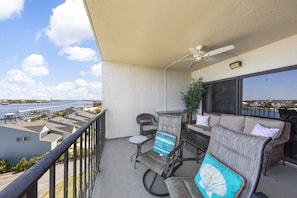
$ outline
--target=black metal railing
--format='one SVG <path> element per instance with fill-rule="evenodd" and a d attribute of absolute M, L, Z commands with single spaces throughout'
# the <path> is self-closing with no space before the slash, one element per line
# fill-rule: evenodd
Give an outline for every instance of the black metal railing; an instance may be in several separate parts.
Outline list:
<path fill-rule="evenodd" d="M 105 117 L 106 111 L 103 111 L 85 125 L 79 129 L 58 146 L 47 154 L 46 157 L 41 160 L 21 175 L 13 182 L 0 192 L 0 197 L 6 198 L 10 197 L 17 198 L 35 198 L 40 196 L 44 192 L 48 193 L 48 197 L 53 198 L 57 196 L 57 174 L 63 174 L 62 180 L 62 193 L 64 198 L 71 197 L 75 198 L 78 197 L 91 197 L 95 183 L 96 175 L 98 174 L 100 166 L 100 161 L 105 140 Z M 47 173 L 49 174 L 47 181 L 49 187 L 41 191 L 39 183 L 40 178 Z"/>
<path fill-rule="evenodd" d="M 279 110 L 275 108 L 271 108 L 257 107 L 246 107 L 241 109 L 241 115 L 255 116 L 262 117 L 278 119 L 280 118 Z"/>

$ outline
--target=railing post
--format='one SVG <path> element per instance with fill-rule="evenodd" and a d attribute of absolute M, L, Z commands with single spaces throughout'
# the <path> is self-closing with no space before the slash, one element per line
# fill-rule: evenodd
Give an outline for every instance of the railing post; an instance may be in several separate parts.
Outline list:
<path fill-rule="evenodd" d="M 38 197 L 37 190 L 37 182 L 33 183 L 33 184 L 30 189 L 27 193 L 27 197 L 30 198 L 37 198 Z"/>
<path fill-rule="evenodd" d="M 69 160 L 68 159 L 68 149 L 67 149 L 64 154 L 64 198 L 68 198 L 68 168 L 69 170 L 68 166 L 69 168 L 68 164 Z"/>
<path fill-rule="evenodd" d="M 49 197 L 51 198 L 55 198 L 55 162 L 52 166 L 51 164 L 50 171 L 50 176 L 49 180 L 50 178 L 49 187 Z"/>
<path fill-rule="evenodd" d="M 77 196 L 77 143 L 76 140 L 73 146 L 73 198 L 76 198 Z"/>

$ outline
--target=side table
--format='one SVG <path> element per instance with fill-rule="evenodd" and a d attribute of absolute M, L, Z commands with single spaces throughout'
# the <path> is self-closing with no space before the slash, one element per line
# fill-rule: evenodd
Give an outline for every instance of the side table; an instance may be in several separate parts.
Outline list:
<path fill-rule="evenodd" d="M 136 162 L 137 158 L 139 155 L 140 153 L 141 155 L 141 147 L 143 143 L 147 140 L 149 139 L 145 136 L 141 135 L 135 135 L 137 136 L 133 136 L 129 138 L 129 142 L 132 144 L 138 145 L 137 146 L 137 151 L 133 154 L 131 155 L 130 160 L 131 162 L 134 155 L 135 157 L 134 167 L 136 170 Z"/>

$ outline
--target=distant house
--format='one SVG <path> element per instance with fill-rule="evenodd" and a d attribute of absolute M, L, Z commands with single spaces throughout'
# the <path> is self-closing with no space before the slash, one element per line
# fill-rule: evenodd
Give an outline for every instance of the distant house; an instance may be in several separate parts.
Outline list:
<path fill-rule="evenodd" d="M 6 160 L 12 164 L 16 164 L 21 158 L 25 157 L 28 159 L 32 157 L 37 156 L 50 151 L 58 145 L 58 141 L 63 137 L 61 135 L 49 132 L 51 131 L 47 126 L 43 125 L 38 125 L 40 126 L 34 125 L 25 125 L 19 124 L 20 122 L 15 123 L 11 123 L 3 125 L 0 125 L 0 137 L 1 135 L 0 144 L 0 159 Z"/>
<path fill-rule="evenodd" d="M 3 125 L 0 125 L 0 158 L 8 161 L 12 164 L 17 163 L 21 158 L 25 157 L 28 159 L 32 157 L 37 156 L 50 151 L 57 146 L 60 142 L 64 140 L 68 137 L 78 129 L 88 122 L 95 115 L 78 109 L 72 109 L 71 112 L 64 117 L 57 117 L 47 120 L 40 120 L 31 122 L 23 121 L 22 120 L 15 123 L 11 123 Z"/>

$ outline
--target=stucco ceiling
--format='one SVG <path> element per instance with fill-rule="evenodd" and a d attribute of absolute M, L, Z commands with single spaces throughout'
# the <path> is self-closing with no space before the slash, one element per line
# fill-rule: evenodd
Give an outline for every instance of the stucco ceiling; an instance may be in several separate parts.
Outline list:
<path fill-rule="evenodd" d="M 98 45 L 103 61 L 113 62 L 143 66 L 162 67 L 166 68 L 176 60 L 190 53 L 187 48 L 203 45 L 206 47 L 206 51 L 232 44 L 236 48 L 226 53 L 221 54 L 214 57 L 224 60 L 252 50 L 293 35 L 297 34 L 297 0 L 291 0 L 186 0 L 84 0 L 85 5 Z M 176 69 L 195 70 L 209 65 L 210 63 L 204 61 L 200 61 L 191 68 L 187 67 L 190 62 L 184 62 L 176 64 L 171 67 Z"/>

